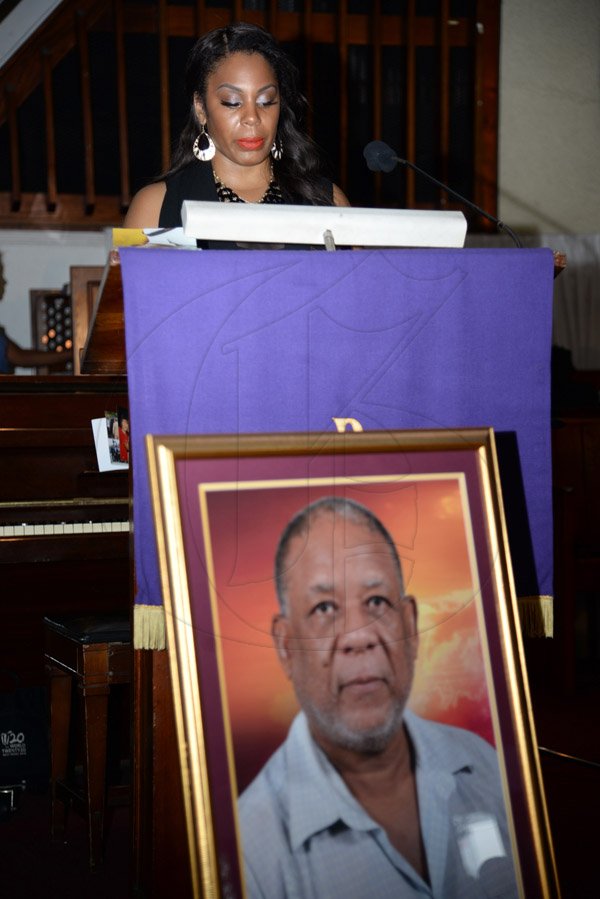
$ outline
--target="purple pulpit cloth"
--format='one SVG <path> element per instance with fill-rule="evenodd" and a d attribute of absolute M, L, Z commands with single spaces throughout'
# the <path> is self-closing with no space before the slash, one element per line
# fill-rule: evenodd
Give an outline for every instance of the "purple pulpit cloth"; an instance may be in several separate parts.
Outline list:
<path fill-rule="evenodd" d="M 362 250 L 330 253 L 305 251 L 193 251 L 125 247 L 120 252 L 123 283 L 134 483 L 134 538 L 138 603 L 154 606 L 162 603 L 147 471 L 144 435 L 333 430 L 332 416 L 357 418 L 366 430 L 494 427 L 497 435 L 512 558 L 518 596 L 552 594 L 552 526 L 550 432 L 550 371 L 553 259 L 550 249 Z"/>

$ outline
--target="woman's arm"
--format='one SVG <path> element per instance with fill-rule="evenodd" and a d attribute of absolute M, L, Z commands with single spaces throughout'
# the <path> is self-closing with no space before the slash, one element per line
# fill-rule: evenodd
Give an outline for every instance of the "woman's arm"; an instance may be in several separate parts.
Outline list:
<path fill-rule="evenodd" d="M 166 182 L 157 182 L 146 186 L 136 193 L 133 198 L 123 223 L 124 228 L 154 228 L 158 227 L 161 208 L 166 191 Z"/>
<path fill-rule="evenodd" d="M 335 184 L 333 186 L 333 205 L 343 207 L 350 207 L 350 203 L 348 199 L 341 189 Z"/>
<path fill-rule="evenodd" d="M 31 349 L 26 349 L 21 347 L 9 338 L 7 338 L 7 346 L 6 357 L 11 365 L 19 367 L 36 367 L 61 365 L 64 367 L 71 359 L 71 353 L 67 352 L 59 353 L 60 352 Z"/>

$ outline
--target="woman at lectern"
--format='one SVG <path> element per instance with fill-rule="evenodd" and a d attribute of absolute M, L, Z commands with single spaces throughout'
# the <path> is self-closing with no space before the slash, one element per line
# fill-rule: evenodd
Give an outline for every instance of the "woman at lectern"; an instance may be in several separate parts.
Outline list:
<path fill-rule="evenodd" d="M 180 137 L 171 168 L 158 180 L 140 190 L 134 197 L 124 222 L 125 228 L 181 227 L 181 204 L 185 200 L 349 206 L 348 200 L 339 188 L 320 175 L 318 149 L 300 127 L 307 100 L 297 90 L 297 69 L 269 33 L 257 25 L 238 23 L 211 31 L 202 37 L 191 50 L 186 69 L 186 89 L 190 103 L 189 117 Z"/>

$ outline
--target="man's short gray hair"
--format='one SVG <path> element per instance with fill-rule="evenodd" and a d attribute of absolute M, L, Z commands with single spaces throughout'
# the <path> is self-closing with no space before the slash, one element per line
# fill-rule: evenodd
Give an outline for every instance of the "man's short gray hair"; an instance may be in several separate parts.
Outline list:
<path fill-rule="evenodd" d="M 389 547 L 393 562 L 397 570 L 401 591 L 404 592 L 403 578 L 400 560 L 396 546 L 388 530 L 369 508 L 353 500 L 341 497 L 327 496 L 313 502 L 298 511 L 286 526 L 280 538 L 275 557 L 275 582 L 277 595 L 281 611 L 285 614 L 287 610 L 286 579 L 286 563 L 290 543 L 296 537 L 308 532 L 311 521 L 323 514 L 339 515 L 356 523 L 363 524 L 373 532 L 382 536 Z"/>

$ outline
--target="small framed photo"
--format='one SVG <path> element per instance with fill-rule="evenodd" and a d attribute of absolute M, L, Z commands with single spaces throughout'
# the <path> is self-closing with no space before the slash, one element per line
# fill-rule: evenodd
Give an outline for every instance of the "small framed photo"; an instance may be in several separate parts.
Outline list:
<path fill-rule="evenodd" d="M 559 894 L 530 703 L 502 505 L 493 431 L 433 431 L 150 437 L 146 438 L 174 696 L 192 878 L 197 897 L 347 896 L 390 895 L 430 894 L 445 897 L 553 897 Z"/>

